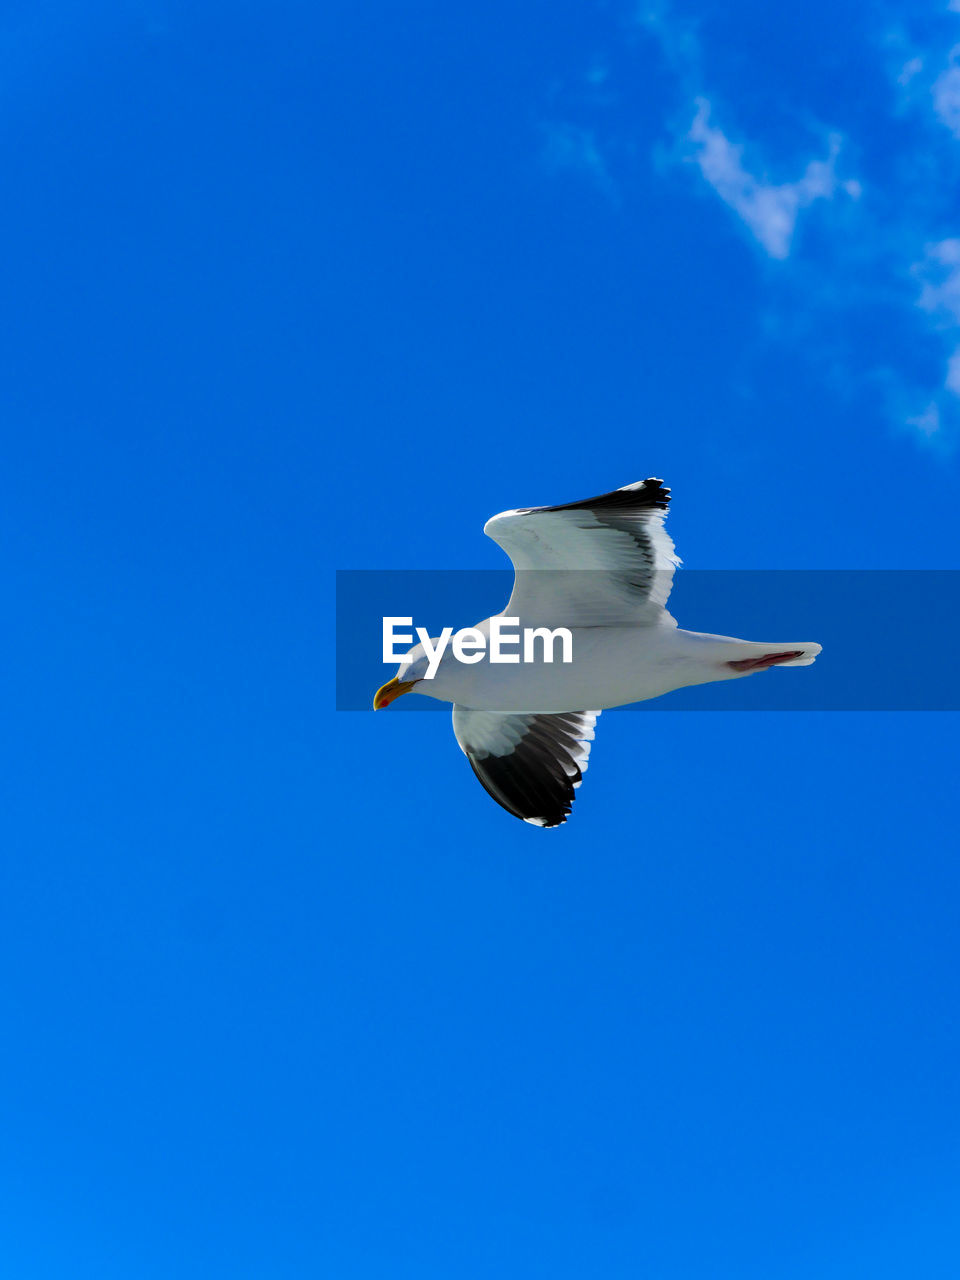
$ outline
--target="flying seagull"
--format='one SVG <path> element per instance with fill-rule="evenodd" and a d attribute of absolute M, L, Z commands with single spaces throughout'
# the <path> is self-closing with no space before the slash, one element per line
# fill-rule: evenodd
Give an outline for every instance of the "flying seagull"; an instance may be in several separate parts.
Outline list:
<path fill-rule="evenodd" d="M 806 642 L 761 643 L 682 630 L 665 608 L 678 559 L 664 523 L 671 491 L 653 477 L 592 498 L 560 505 L 511 510 L 492 517 L 483 529 L 510 557 L 516 574 L 510 601 L 497 619 L 510 619 L 523 628 L 570 629 L 571 661 L 551 661 L 544 642 L 539 661 L 490 662 L 488 652 L 468 665 L 447 648 L 429 680 L 430 659 L 422 643 L 408 652 L 395 677 L 375 693 L 374 709 L 384 708 L 402 694 L 414 692 L 452 703 L 454 735 L 483 787 L 509 813 L 534 825 L 551 828 L 565 822 L 584 774 L 600 710 L 649 699 L 686 686 L 743 677 L 773 666 L 805 666 L 813 663 L 822 646 Z M 492 618 L 475 628 L 489 638 Z"/>

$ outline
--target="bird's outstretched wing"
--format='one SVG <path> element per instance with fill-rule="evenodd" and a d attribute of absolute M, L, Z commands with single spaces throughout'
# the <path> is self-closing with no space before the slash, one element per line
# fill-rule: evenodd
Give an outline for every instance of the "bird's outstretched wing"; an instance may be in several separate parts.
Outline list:
<path fill-rule="evenodd" d="M 576 626 L 675 623 L 664 607 L 671 589 L 675 568 L 680 562 L 663 524 L 671 493 L 659 480 L 650 478 L 599 496 L 558 506 L 519 509 L 498 514 L 487 522 L 483 531 L 505 550 L 515 567 L 514 589 L 503 615 L 520 617 L 525 625 Z"/>
<path fill-rule="evenodd" d="M 537 826 L 550 827 L 565 823 L 586 769 L 599 711 L 573 712 L 558 714 L 502 714 L 453 705 L 453 726 L 455 735 L 478 779 L 495 801 L 513 815 Z"/>

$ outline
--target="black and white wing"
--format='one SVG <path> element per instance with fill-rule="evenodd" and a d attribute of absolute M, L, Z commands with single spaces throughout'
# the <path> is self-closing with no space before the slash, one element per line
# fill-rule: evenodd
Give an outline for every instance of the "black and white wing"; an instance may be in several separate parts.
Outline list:
<path fill-rule="evenodd" d="M 503 615 L 519 617 L 524 625 L 593 626 L 653 623 L 676 625 L 665 609 L 678 559 L 664 523 L 671 492 L 658 479 L 647 479 L 600 496 L 562 505 L 506 511 L 489 519 L 483 531 L 505 550 L 515 567 L 514 589 Z"/>
<path fill-rule="evenodd" d="M 453 728 L 458 742 L 479 781 L 496 802 L 513 815 L 537 826 L 552 827 L 565 823 L 586 769 L 599 711 L 573 712 L 557 714 L 502 714 L 453 705 Z"/>

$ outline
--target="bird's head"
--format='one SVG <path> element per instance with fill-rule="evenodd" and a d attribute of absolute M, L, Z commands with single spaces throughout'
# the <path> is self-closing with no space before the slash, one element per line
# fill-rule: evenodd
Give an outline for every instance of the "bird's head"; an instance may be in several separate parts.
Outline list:
<path fill-rule="evenodd" d="M 385 708 L 402 695 L 411 691 L 415 685 L 425 678 L 428 670 L 428 658 L 422 644 L 418 644 L 406 654 L 398 669 L 397 675 L 377 690 L 373 700 L 373 707 L 377 710 Z"/>

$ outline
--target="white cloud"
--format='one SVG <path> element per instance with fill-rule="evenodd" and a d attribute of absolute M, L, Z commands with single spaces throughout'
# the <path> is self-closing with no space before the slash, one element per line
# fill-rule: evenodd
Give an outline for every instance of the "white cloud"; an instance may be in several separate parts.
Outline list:
<path fill-rule="evenodd" d="M 933 317 L 939 329 L 945 333 L 952 346 L 947 362 L 942 393 L 918 416 L 909 420 L 912 425 L 929 437 L 940 431 L 943 419 L 943 412 L 949 406 L 956 412 L 956 400 L 960 398 L 960 238 L 949 238 L 927 245 L 924 258 L 914 265 L 913 273 L 922 283 L 916 305 Z"/>
<path fill-rule="evenodd" d="M 686 138 L 695 145 L 693 157 L 705 179 L 738 215 L 770 256 L 779 260 L 788 258 L 799 211 L 819 199 L 832 199 L 839 185 L 853 198 L 860 195 L 860 184 L 854 181 L 838 185 L 834 165 L 839 151 L 839 139 L 831 137 L 827 159 L 811 161 L 800 178 L 794 182 L 773 184 L 756 177 L 743 166 L 741 146 L 732 143 L 721 130 L 709 123 L 710 102 L 701 97 L 696 100 L 697 112 Z"/>
<path fill-rule="evenodd" d="M 922 56 L 913 56 L 904 63 L 897 76 L 897 81 L 899 85 L 905 87 L 918 75 L 922 72 L 924 64 Z"/>
<path fill-rule="evenodd" d="M 930 226 L 951 227 L 951 191 L 960 159 L 951 164 L 942 131 L 944 125 L 960 140 L 960 37 L 945 10 L 960 14 L 960 0 L 940 0 L 940 26 L 925 21 L 919 34 L 908 11 L 892 25 L 881 22 L 877 38 L 892 92 L 877 121 L 889 129 L 891 153 L 881 168 L 874 162 L 869 198 L 855 213 L 847 203 L 861 200 L 861 183 L 850 175 L 846 140 L 839 134 L 820 133 L 819 157 L 809 161 L 774 155 L 770 159 L 779 180 L 773 180 L 757 158 L 756 143 L 775 136 L 764 128 L 758 138 L 736 141 L 716 124 L 736 103 L 712 103 L 700 38 L 706 34 L 699 20 L 676 14 L 670 0 L 634 0 L 633 30 L 643 30 L 655 41 L 686 111 L 673 121 L 672 148 L 657 148 L 657 157 L 690 163 L 773 261 L 789 260 L 802 211 L 822 200 L 822 233 L 799 269 L 777 271 L 782 290 L 767 292 L 764 317 L 767 330 L 780 338 L 803 331 L 805 351 L 822 360 L 824 370 L 841 374 L 845 389 L 863 379 L 879 392 L 898 430 L 909 424 L 916 439 L 944 455 L 960 447 L 960 239 L 943 239 L 923 250 Z M 606 157 L 634 155 L 629 145 L 608 142 L 605 132 L 560 125 L 547 133 L 542 161 L 553 170 L 579 171 L 621 201 L 606 164 Z M 902 359 L 887 364 L 865 347 L 857 320 L 874 303 L 896 314 L 903 329 Z M 615 100 L 614 62 L 598 61 L 585 81 L 595 103 L 601 90 Z M 852 323 L 817 325 L 816 320 L 832 312 Z M 929 355 L 940 345 L 940 373 L 930 373 Z M 749 105 L 756 109 L 757 88 L 748 88 Z M 811 116 L 793 111 L 794 124 Z M 903 145 L 908 125 L 916 135 Z"/>
<path fill-rule="evenodd" d="M 956 46 L 950 51 L 948 67 L 935 79 L 932 89 L 934 108 L 941 121 L 953 132 L 956 137 L 960 138 L 960 66 L 957 61 L 960 56 L 960 46 Z"/>
<path fill-rule="evenodd" d="M 684 140 L 693 144 L 692 155 L 706 181 L 739 216 L 770 257 L 783 260 L 789 256 L 799 211 L 819 199 L 831 199 L 840 188 L 852 199 L 859 199 L 862 190 L 856 179 L 838 183 L 834 167 L 840 148 L 839 137 L 831 137 L 827 159 L 811 161 L 798 181 L 775 184 L 753 174 L 743 165 L 743 147 L 731 142 L 724 132 L 710 123 L 711 104 L 703 89 L 702 61 L 697 23 L 680 20 L 670 11 L 669 0 L 640 0 L 634 19 L 656 38 L 665 59 L 675 74 L 682 89 L 694 102 L 697 111 Z"/>
<path fill-rule="evenodd" d="M 924 260 L 914 265 L 914 274 L 923 282 L 918 304 L 922 309 L 935 316 L 946 326 L 960 325 L 960 239 L 950 238 L 927 245 Z"/>
<path fill-rule="evenodd" d="M 601 191 L 610 198 L 616 200 L 616 186 L 610 174 L 592 131 L 562 122 L 556 122 L 546 125 L 544 131 L 544 142 L 541 158 L 549 173 L 557 173 L 566 171 L 580 173 L 590 178 Z"/>
<path fill-rule="evenodd" d="M 941 428 L 940 409 L 936 402 L 932 402 L 920 414 L 907 418 L 907 424 L 929 439 L 938 434 Z"/>
<path fill-rule="evenodd" d="M 690 22 L 679 21 L 670 11 L 666 0 L 650 0 L 638 6 L 633 19 L 639 26 L 648 30 L 658 42 L 665 59 L 688 93 L 695 94 L 702 78 L 700 73 L 701 55 L 696 25 Z"/>
<path fill-rule="evenodd" d="M 953 450 L 960 435 L 960 238 L 950 237 L 925 245 L 923 257 L 909 268 L 921 287 L 915 301 L 918 308 L 927 314 L 944 341 L 944 370 L 940 386 L 926 393 L 930 398 L 925 409 L 906 420 L 922 437 Z M 960 141 L 960 44 L 956 44 L 945 54 L 932 43 L 918 48 L 902 30 L 890 36 L 887 42 L 903 56 L 910 54 L 895 77 L 901 92 L 900 106 L 914 111 L 922 106 L 924 118 L 938 121 Z M 927 195 L 920 205 L 915 199 L 905 207 L 922 212 L 931 222 L 939 211 L 941 222 L 948 209 L 936 199 L 937 186 L 929 183 L 943 172 L 943 163 L 935 151 L 919 147 L 911 171 L 927 178 Z M 917 255 L 917 232 L 906 224 L 901 228 L 905 241 L 914 240 L 913 256 Z M 947 7 L 952 13 L 960 13 L 960 0 L 951 0 Z M 940 187 L 946 197 L 950 186 L 941 182 Z"/>

